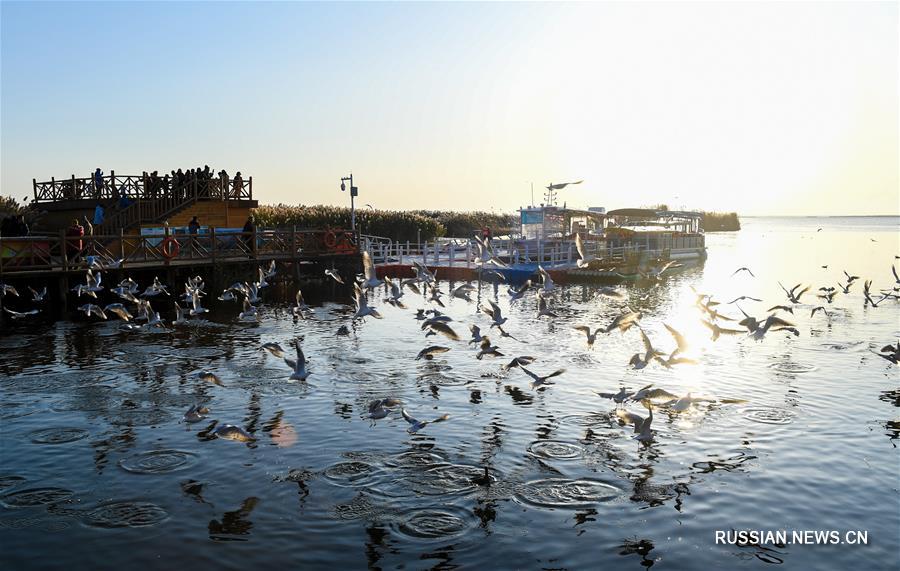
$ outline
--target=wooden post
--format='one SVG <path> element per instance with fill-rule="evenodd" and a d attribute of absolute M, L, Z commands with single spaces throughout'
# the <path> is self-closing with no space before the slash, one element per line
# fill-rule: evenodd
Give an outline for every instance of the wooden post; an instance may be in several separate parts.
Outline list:
<path fill-rule="evenodd" d="M 293 225 L 291 231 L 291 242 L 290 240 L 291 248 L 291 254 L 290 258 L 292 261 L 296 260 L 297 256 L 296 233 L 296 225 Z"/>
<path fill-rule="evenodd" d="M 124 239 L 124 228 L 119 227 L 119 249 L 120 259 L 124 260 L 125 256 Z"/>
<path fill-rule="evenodd" d="M 79 199 L 77 190 L 75 184 L 75 176 L 73 173 L 71 176 L 71 180 L 72 188 L 73 198 Z"/>
<path fill-rule="evenodd" d="M 33 178 L 33 190 L 34 200 L 36 201 L 38 196 L 37 193 L 37 188 L 36 179 Z"/>
<path fill-rule="evenodd" d="M 216 263 L 216 240 L 215 227 L 210 226 L 209 230 L 210 238 L 210 256 L 214 267 Z"/>
<path fill-rule="evenodd" d="M 455 248 L 452 242 L 449 246 L 449 266 L 452 268 L 454 264 L 454 260 Z"/>
<path fill-rule="evenodd" d="M 62 246 L 61 251 L 62 265 L 62 269 L 64 273 L 67 270 L 68 262 L 68 244 L 66 238 L 65 230 L 60 230 L 59 233 L 60 239 Z"/>
<path fill-rule="evenodd" d="M 251 175 L 248 180 L 248 182 L 249 200 L 252 200 L 252 194 L 253 196 L 252 189 L 252 185 L 253 179 Z"/>

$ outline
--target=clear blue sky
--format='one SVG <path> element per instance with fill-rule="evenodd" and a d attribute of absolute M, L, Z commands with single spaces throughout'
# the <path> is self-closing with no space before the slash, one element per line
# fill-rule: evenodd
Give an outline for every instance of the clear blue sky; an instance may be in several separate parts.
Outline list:
<path fill-rule="evenodd" d="M 585 184 L 562 191 L 569 205 L 614 207 L 655 203 L 763 214 L 897 213 L 900 208 L 898 184 L 898 3 L 433 4 L 339 3 L 4 3 L 0 4 L 2 72 L 0 76 L 0 192 L 20 197 L 30 192 L 32 178 L 87 176 L 96 166 L 126 174 L 204 165 L 253 176 L 255 196 L 262 202 L 345 204 L 349 198 L 338 190 L 339 178 L 352 170 L 361 189 L 361 201 L 382 208 L 512 209 L 529 201 L 529 186 L 584 178 Z"/>

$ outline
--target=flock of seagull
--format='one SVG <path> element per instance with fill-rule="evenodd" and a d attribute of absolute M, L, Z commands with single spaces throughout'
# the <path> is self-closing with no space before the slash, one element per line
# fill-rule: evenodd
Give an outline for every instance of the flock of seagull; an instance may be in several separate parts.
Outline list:
<path fill-rule="evenodd" d="M 383 286 L 386 303 L 403 310 L 407 308 L 402 299 L 407 290 L 437 307 L 418 309 L 414 316 L 426 338 L 440 335 L 453 342 L 463 341 L 454 329 L 453 319 L 439 310 L 445 307 L 444 296 L 472 303 L 477 287 L 468 282 L 443 293 L 434 270 L 417 261 L 412 265 L 413 277 L 402 279 L 378 278 L 371 254 L 362 251 L 363 271 L 353 282 L 354 310 L 350 319 L 383 318 L 380 312 L 368 302 L 367 292 Z M 203 279 L 198 276 L 187 279 L 184 293 L 174 301 L 175 319 L 167 323 L 152 305 L 152 300 L 172 297 L 167 286 L 156 279 L 143 290 L 129 277 L 108 290 L 122 300 L 102 306 L 90 301 L 76 308 L 90 318 L 105 320 L 115 314 L 123 331 L 149 329 L 166 330 L 168 325 L 177 327 L 209 311 L 201 302 L 206 295 Z M 758 297 L 742 296 L 728 302 L 718 302 L 713 295 L 694 290 L 696 308 L 700 311 L 702 324 L 710 330 L 713 342 L 723 335 L 745 335 L 760 341 L 770 332 L 783 332 L 797 336 L 801 333 L 795 324 L 778 315 L 806 309 L 801 300 L 812 288 L 799 283 L 789 289 L 779 282 L 788 302 L 770 307 L 765 317 L 752 316 L 738 304 L 745 301 L 762 302 Z M 651 384 L 635 390 L 623 386 L 616 392 L 596 392 L 597 396 L 614 401 L 616 418 L 624 425 L 632 425 L 635 439 L 645 443 L 655 438 L 652 427 L 654 407 L 682 413 L 703 402 L 741 402 L 739 401 L 674 394 Z M 667 369 L 698 362 L 686 356 L 691 348 L 685 336 L 669 324 L 663 324 L 676 345 L 672 351 L 657 349 L 641 325 L 642 314 L 625 305 L 606 326 L 577 325 L 573 329 L 585 335 L 588 350 L 604 335 L 637 329 L 644 349 L 633 354 L 627 365 L 637 370 L 656 364 Z M 259 322 L 260 293 L 278 273 L 274 260 L 266 267 L 259 267 L 255 282 L 235 282 L 216 298 L 221 301 L 242 301 L 237 321 Z M 552 309 L 558 289 L 549 272 L 538 265 L 539 280 L 507 288 L 511 305 L 532 292 L 537 299 L 536 319 L 559 317 Z M 449 420 L 447 413 L 433 420 L 419 420 L 410 414 L 399 399 L 387 396 L 369 402 L 367 416 L 373 423 L 397 411 L 408 424 L 407 432 L 416 433 L 429 425 Z M 292 341 L 293 356 L 277 342 L 265 342 L 260 349 L 283 361 L 290 371 L 289 380 L 303 382 L 311 375 L 299 338 Z M 519 354 L 499 369 L 503 375 L 517 368 L 529 378 L 532 390 L 544 390 L 566 371 L 563 368 L 544 375 L 529 369 L 538 358 Z M 488 242 L 477 238 L 479 279 L 498 284 L 505 281 L 503 274 L 490 266 L 506 267 L 492 251 Z M 847 282 L 817 289 L 816 298 L 825 304 L 811 307 L 810 319 L 820 312 L 829 318 L 827 307 L 839 293 L 847 294 L 859 278 L 844 271 Z M 476 359 L 506 355 L 477 324 L 470 324 L 468 346 L 477 346 Z M 863 284 L 864 306 L 877 307 L 887 299 L 900 300 L 900 278 L 892 265 L 893 285 L 873 295 L 871 279 Z M 519 341 L 503 328 L 510 321 L 496 302 L 490 300 L 479 310 L 490 319 L 488 333 Z M 85 281 L 71 289 L 77 298 L 99 299 L 97 294 L 105 290 L 101 270 L 86 269 Z M 222 424 L 211 432 L 219 438 L 248 442 L 256 439 L 238 425 Z M 646 278 L 659 281 L 664 273 L 677 265 L 660 259 L 640 274 Z M 291 311 L 295 321 L 309 318 L 311 312 L 298 288 Z M 430 361 L 452 348 L 434 343 L 421 349 L 414 359 Z M 198 423 L 211 413 L 205 405 L 193 405 L 183 416 L 183 422 Z M 900 363 L 900 340 L 873 353 L 895 364 Z M 624 301 L 625 293 L 613 287 L 598 287 L 598 295 Z M 39 314 L 38 307 L 23 312 L 2 308 L 14 321 Z M 196 375 L 199 380 L 225 386 L 213 371 L 203 370 Z M 595 260 L 586 256 L 580 242 L 578 267 L 591 267 Z M 0 301 L 7 296 L 20 296 L 12 285 L 0 284 Z M 47 287 L 39 292 L 29 287 L 34 305 L 46 301 Z M 345 285 L 345 279 L 334 269 L 326 269 L 325 278 Z M 634 402 L 649 411 L 646 417 L 625 408 Z M 724 307 L 734 306 L 744 318 L 723 314 Z M 335 334 L 348 336 L 351 330 L 342 324 Z M 745 272 L 755 278 L 750 268 L 740 267 L 731 276 Z"/>

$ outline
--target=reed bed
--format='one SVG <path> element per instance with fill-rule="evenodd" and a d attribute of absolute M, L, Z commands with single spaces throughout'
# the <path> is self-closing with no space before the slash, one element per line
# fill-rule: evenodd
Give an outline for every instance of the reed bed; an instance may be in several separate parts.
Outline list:
<path fill-rule="evenodd" d="M 438 236 L 465 237 L 481 232 L 482 227 L 489 227 L 493 235 L 507 234 L 514 228 L 515 216 L 508 214 L 495 214 L 484 212 L 458 212 L 423 210 L 412 211 L 374 210 L 366 208 L 356 210 L 357 229 L 366 234 L 386 237 L 399 241 L 431 240 Z M 350 228 L 350 208 L 320 205 L 311 206 L 279 204 L 275 205 L 261 205 L 254 212 L 258 227 L 339 228 Z"/>
<path fill-rule="evenodd" d="M 740 221 L 736 212 L 727 213 L 721 212 L 708 212 L 702 211 L 701 227 L 705 232 L 728 231 L 737 231 L 741 229 Z"/>

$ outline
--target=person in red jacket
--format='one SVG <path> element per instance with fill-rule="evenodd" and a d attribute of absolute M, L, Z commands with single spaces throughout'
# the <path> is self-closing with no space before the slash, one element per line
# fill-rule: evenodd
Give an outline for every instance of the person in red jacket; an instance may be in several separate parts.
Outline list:
<path fill-rule="evenodd" d="M 84 237 L 84 227 L 80 225 L 78 219 L 73 219 L 73 223 L 66 231 L 67 240 L 66 247 L 67 254 L 70 260 L 76 258 L 83 248 L 81 237 Z"/>

